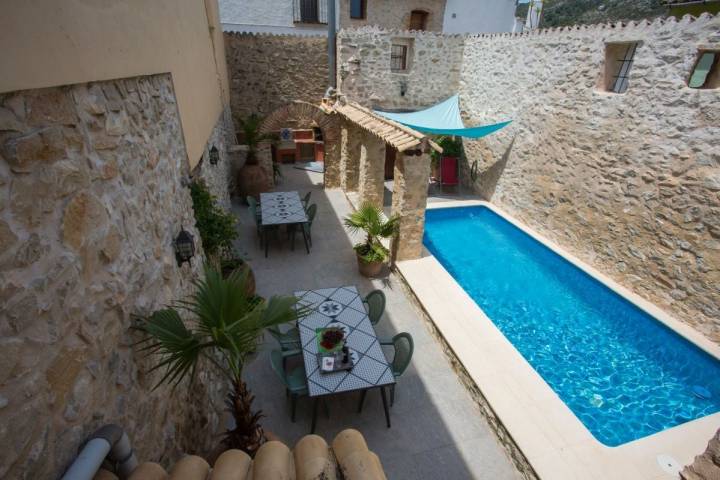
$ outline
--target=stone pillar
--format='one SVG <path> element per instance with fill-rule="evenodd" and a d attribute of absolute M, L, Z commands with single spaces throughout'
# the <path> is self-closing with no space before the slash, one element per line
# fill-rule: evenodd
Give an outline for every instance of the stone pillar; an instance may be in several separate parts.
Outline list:
<path fill-rule="evenodd" d="M 393 261 L 399 261 L 419 258 L 422 254 L 426 204 L 431 161 L 429 152 L 416 156 L 408 156 L 401 152 L 396 156 L 394 172 L 394 182 L 392 202 L 392 215 L 400 216 L 399 234 L 393 241 L 392 249 Z"/>
<path fill-rule="evenodd" d="M 358 191 L 360 154 L 362 131 L 356 126 L 347 121 L 343 121 L 341 125 L 340 177 L 341 187 L 345 192 Z"/>
<path fill-rule="evenodd" d="M 341 147 L 340 128 L 336 121 L 323 128 L 324 150 L 324 188 L 339 188 L 341 185 Z"/>
<path fill-rule="evenodd" d="M 361 203 L 369 202 L 382 208 L 383 203 L 384 183 L 385 141 L 370 133 L 362 131 L 362 136 L 360 152 L 359 179 L 359 191 Z"/>

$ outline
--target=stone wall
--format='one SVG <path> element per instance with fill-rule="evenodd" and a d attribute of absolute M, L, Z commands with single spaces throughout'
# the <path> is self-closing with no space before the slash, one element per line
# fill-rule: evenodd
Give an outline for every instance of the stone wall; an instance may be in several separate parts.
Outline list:
<path fill-rule="evenodd" d="M 237 144 L 230 109 L 226 108 L 216 124 L 205 146 L 202 157 L 192 171 L 192 178 L 198 177 L 205 181 L 209 190 L 217 199 L 219 204 L 227 210 L 231 209 L 230 193 L 234 184 L 234 173 L 243 165 L 233 165 L 238 162 L 237 156 L 228 154 L 228 148 Z M 219 159 L 214 166 L 210 160 L 210 152 L 213 147 L 218 151 Z"/>
<path fill-rule="evenodd" d="M 709 441 L 708 446 L 705 452 L 695 458 L 694 462 L 683 470 L 680 475 L 682 480 L 712 480 L 720 478 L 720 429 L 715 436 Z"/>
<path fill-rule="evenodd" d="M 382 1 L 370 0 L 366 2 L 366 19 L 356 19 L 350 18 L 350 0 L 339 0 L 340 28 L 355 28 L 370 25 L 386 29 L 397 29 L 401 30 L 410 28 L 411 11 L 416 10 L 428 12 L 426 30 L 442 32 L 446 0 L 404 0 Z"/>
<path fill-rule="evenodd" d="M 255 113 L 265 116 L 295 100 L 301 100 L 316 104 L 321 100 L 327 88 L 328 82 L 327 39 L 322 37 L 260 34 L 225 33 L 225 49 L 230 80 L 231 100 L 231 109 L 234 115 L 245 116 Z"/>
<path fill-rule="evenodd" d="M 387 31 L 371 27 L 366 27 L 355 30 L 343 30 L 338 33 L 338 88 L 351 99 L 369 107 L 393 109 L 415 109 L 432 105 L 456 93 L 459 85 L 464 40 L 463 36 L 446 36 L 429 32 Z M 406 73 L 391 73 L 391 46 L 394 39 L 400 39 L 410 43 L 409 68 Z"/>
<path fill-rule="evenodd" d="M 178 268 L 171 245 L 182 225 L 197 237 L 188 189 L 183 186 L 188 164 L 171 76 L 161 75 L 0 94 L 0 360 L 0 478 L 57 478 L 72 460 L 85 437 L 102 424 L 113 422 L 126 428 L 140 457 L 168 462 L 184 450 L 201 453 L 216 444 L 222 402 L 221 384 L 203 371 L 190 390 L 184 384 L 172 393 L 166 386 L 151 391 L 159 375 L 146 373 L 151 364 L 131 346 L 138 339 L 130 330 L 131 314 L 146 314 L 190 292 L 200 268 L 201 257 Z"/>
<path fill-rule="evenodd" d="M 699 44 L 720 46 L 720 18 L 704 16 L 694 21 L 691 17 L 620 26 L 593 26 L 528 34 L 469 37 L 466 42 L 460 87 L 461 109 L 467 113 L 466 124 L 481 124 L 513 119 L 512 125 L 477 142 L 465 142 L 467 160 L 461 172 L 462 180 L 472 181 L 467 168 L 476 162 L 479 174 L 474 186 L 486 198 L 619 282 L 697 329 L 716 342 L 720 342 L 720 200 L 720 98 L 718 90 L 689 89 L 686 84 L 695 61 Z M 600 92 L 606 42 L 639 41 L 626 94 Z"/>

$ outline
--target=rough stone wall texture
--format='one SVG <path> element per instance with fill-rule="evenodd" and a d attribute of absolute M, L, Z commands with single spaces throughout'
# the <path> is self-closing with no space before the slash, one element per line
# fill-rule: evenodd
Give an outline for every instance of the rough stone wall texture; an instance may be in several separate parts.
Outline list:
<path fill-rule="evenodd" d="M 370 25 L 386 29 L 395 29 L 402 30 L 410 28 L 411 11 L 416 10 L 428 12 L 426 30 L 442 32 L 446 0 L 395 0 L 391 1 L 379 0 L 367 0 L 366 19 L 350 19 L 350 0 L 339 0 L 340 28 L 355 28 Z"/>
<path fill-rule="evenodd" d="M 720 478 L 720 429 L 709 442 L 706 451 L 702 454 L 696 457 L 694 462 L 682 471 L 680 477 L 684 480 L 715 480 Z"/>
<path fill-rule="evenodd" d="M 255 113 L 265 116 L 295 100 L 301 100 L 316 104 L 322 99 L 328 84 L 327 41 L 326 37 L 257 34 L 225 33 L 225 47 L 230 83 L 231 110 L 235 116 L 245 116 Z"/>
<path fill-rule="evenodd" d="M 393 109 L 415 109 L 430 106 L 456 93 L 458 89 L 463 55 L 464 38 L 458 35 L 449 36 L 428 32 L 388 31 L 370 27 L 343 31 L 338 32 L 338 87 L 350 99 L 366 106 Z M 403 73 L 391 72 L 391 47 L 394 38 L 411 42 L 408 71 Z M 401 88 L 407 91 L 401 96 Z"/>
<path fill-rule="evenodd" d="M 695 20 L 688 18 L 618 26 L 596 26 L 525 34 L 469 37 L 465 49 L 460 90 L 461 108 L 467 115 L 466 124 L 480 124 L 512 119 L 512 125 L 477 142 L 465 142 L 466 161 L 461 171 L 461 179 L 469 181 L 468 167 L 477 162 L 478 176 L 475 185 L 486 198 L 627 287 L 704 333 L 711 339 L 720 343 L 720 118 L 720 93 L 716 90 L 689 89 L 686 85 L 700 45 L 720 45 L 720 17 L 704 16 Z M 640 41 L 630 75 L 628 91 L 622 95 L 597 90 L 604 63 L 604 42 Z"/>
<path fill-rule="evenodd" d="M 234 180 L 232 175 L 239 167 L 232 163 L 239 161 L 235 156 L 231 156 L 228 152 L 228 147 L 235 144 L 235 134 L 229 107 L 227 108 L 219 118 L 205 146 L 202 157 L 191 173 L 194 179 L 198 175 L 208 186 L 209 191 L 217 198 L 219 204 L 229 211 L 231 207 L 230 193 Z M 219 158 L 217 164 L 213 165 L 210 161 L 210 150 L 214 147 L 218 150 Z"/>
<path fill-rule="evenodd" d="M 140 457 L 168 462 L 184 450 L 201 452 L 215 444 L 222 404 L 221 384 L 203 370 L 192 389 L 182 385 L 173 392 L 164 387 L 152 391 L 159 374 L 148 374 L 150 363 L 131 346 L 138 338 L 129 330 L 132 314 L 148 314 L 191 291 L 191 281 L 199 274 L 199 259 L 178 268 L 171 243 L 182 225 L 196 235 L 190 196 L 180 179 L 187 176 L 188 163 L 170 74 L 0 94 L 0 367 L 0 478 L 57 478 L 72 460 L 85 437 L 102 424 L 114 421 L 128 430 Z"/>
<path fill-rule="evenodd" d="M 367 131 L 362 131 L 358 134 L 362 135 L 360 149 L 358 189 L 361 203 L 368 202 L 382 208 L 384 195 L 384 175 L 385 153 L 386 145 L 383 140 Z"/>
<path fill-rule="evenodd" d="M 359 170 L 359 164 L 362 134 L 360 128 L 352 124 L 346 120 L 342 120 L 341 125 L 340 180 L 340 187 L 347 192 L 354 192 L 358 190 Z"/>
<path fill-rule="evenodd" d="M 394 180 L 392 200 L 392 215 L 400 216 L 399 233 L 393 244 L 394 259 L 398 261 L 420 258 L 423 248 L 423 238 L 428 190 L 427 186 L 430 173 L 431 159 L 429 154 L 425 153 L 420 156 L 409 156 L 397 152 L 394 170 Z"/>

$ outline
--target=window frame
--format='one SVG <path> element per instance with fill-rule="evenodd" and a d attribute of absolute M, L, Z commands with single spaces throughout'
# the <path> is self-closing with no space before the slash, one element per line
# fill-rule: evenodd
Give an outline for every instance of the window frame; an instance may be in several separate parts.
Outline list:
<path fill-rule="evenodd" d="M 356 20 L 365 20 L 367 17 L 367 0 L 349 0 L 349 15 L 351 19 Z M 360 12 L 361 10 L 360 16 L 353 16 L 353 2 L 360 2 Z"/>
<path fill-rule="evenodd" d="M 408 71 L 408 59 L 409 45 L 400 43 L 392 43 L 391 45 L 390 66 L 391 72 L 397 73 L 406 72 Z M 394 60 L 399 58 L 401 59 L 402 69 L 395 68 Z M 395 52 L 396 48 L 402 48 L 402 54 L 398 56 Z"/>
<path fill-rule="evenodd" d="M 642 45 L 642 41 L 632 40 L 627 41 L 605 42 L 605 58 L 603 70 L 601 77 L 603 81 L 599 84 L 604 92 L 615 94 L 623 94 L 627 92 L 632 68 L 634 64 L 638 48 Z"/>
<path fill-rule="evenodd" d="M 699 48 L 697 54 L 695 61 L 686 82 L 687 87 L 696 90 L 711 90 L 720 88 L 720 49 L 706 48 Z M 690 83 L 702 59 L 707 54 L 711 54 L 715 57 L 708 70 L 708 72 L 702 85 L 695 87 L 691 86 Z"/>

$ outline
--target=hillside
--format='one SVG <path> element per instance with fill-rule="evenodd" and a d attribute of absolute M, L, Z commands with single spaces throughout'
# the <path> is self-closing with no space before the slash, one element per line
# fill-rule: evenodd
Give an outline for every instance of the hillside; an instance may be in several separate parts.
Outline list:
<path fill-rule="evenodd" d="M 625 20 L 651 19 L 660 16 L 666 15 L 667 9 L 661 4 L 661 0 L 545 0 L 545 4 L 541 28 L 564 26 L 579 24 L 587 24 L 611 22 Z"/>

